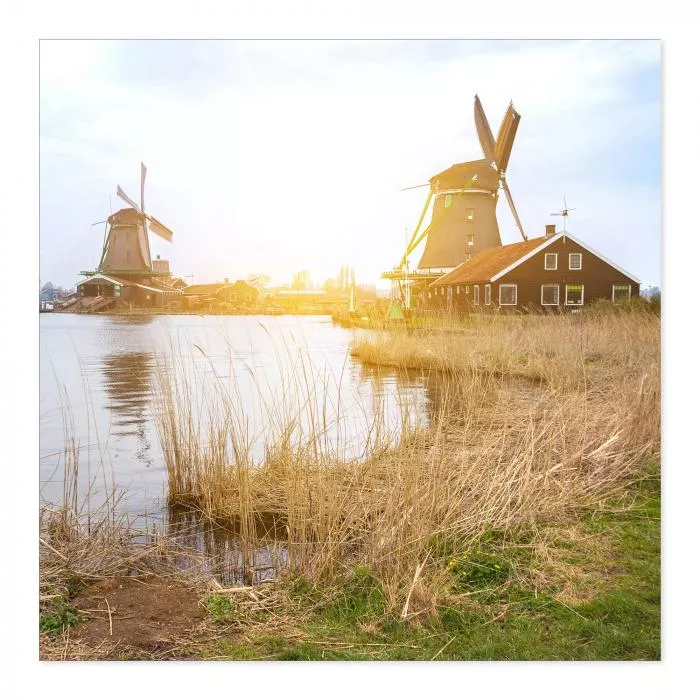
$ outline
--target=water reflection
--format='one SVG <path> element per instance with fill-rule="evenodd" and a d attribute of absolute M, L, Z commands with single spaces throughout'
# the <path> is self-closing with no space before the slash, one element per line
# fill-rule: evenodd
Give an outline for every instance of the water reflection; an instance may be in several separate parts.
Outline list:
<path fill-rule="evenodd" d="M 285 543 L 286 530 L 282 524 L 272 520 L 256 519 L 251 537 L 255 542 L 255 547 L 247 548 L 240 523 L 230 522 L 225 525 L 204 520 L 199 512 L 191 508 L 170 504 L 167 509 L 166 522 L 168 536 L 184 546 L 204 555 L 210 574 L 221 584 L 225 586 L 243 583 L 248 585 L 275 578 L 278 573 L 288 566 L 288 557 Z"/>
<path fill-rule="evenodd" d="M 112 434 L 120 436 L 135 436 L 138 444 L 135 455 L 139 461 L 149 466 L 153 463 L 150 454 L 151 444 L 147 428 L 152 416 L 150 406 L 152 391 L 152 380 L 155 358 L 154 353 L 133 351 L 125 353 L 108 354 L 103 357 L 102 369 L 106 400 L 105 407 L 115 414 L 112 423 Z"/>

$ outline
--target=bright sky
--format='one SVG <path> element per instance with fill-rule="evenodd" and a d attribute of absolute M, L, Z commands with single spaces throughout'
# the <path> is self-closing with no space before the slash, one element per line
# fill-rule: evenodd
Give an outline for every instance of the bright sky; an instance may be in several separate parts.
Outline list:
<path fill-rule="evenodd" d="M 264 272 L 280 284 L 305 267 L 316 283 L 337 275 L 341 264 L 355 267 L 358 282 L 378 283 L 380 272 L 399 263 L 406 235 L 416 225 L 427 190 L 398 191 L 427 181 L 430 176 L 454 163 L 482 157 L 473 120 L 473 95 L 478 92 L 495 135 L 510 99 L 522 116 L 509 166 L 508 181 L 527 234 L 540 236 L 565 197 L 572 211 L 568 230 L 642 280 L 643 285 L 661 285 L 661 45 L 655 41 L 41 41 L 40 280 L 70 287 L 99 262 L 104 226 L 90 226 L 123 204 L 116 196 L 117 183 L 138 201 L 140 161 L 147 165 L 146 209 L 175 231 L 172 245 L 151 235 L 152 254 L 170 258 L 172 271 L 200 283 Z M 499 198 L 498 217 L 504 244 L 521 239 L 504 197 Z"/>

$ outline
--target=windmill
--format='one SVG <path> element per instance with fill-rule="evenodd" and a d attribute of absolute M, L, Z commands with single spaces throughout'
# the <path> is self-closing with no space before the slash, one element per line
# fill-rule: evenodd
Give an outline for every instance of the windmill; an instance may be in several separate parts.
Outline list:
<path fill-rule="evenodd" d="M 117 185 L 117 195 L 128 204 L 129 208 L 120 209 L 108 217 L 109 230 L 106 236 L 101 257 L 97 272 L 129 278 L 146 278 L 159 275 L 153 268 L 147 228 L 160 237 L 170 242 L 174 233 L 152 215 L 146 213 L 144 198 L 146 171 L 145 165 L 141 162 L 141 193 L 140 206 L 125 194 L 121 187 Z"/>
<path fill-rule="evenodd" d="M 464 261 L 467 256 L 502 244 L 496 217 L 496 205 L 499 188 L 503 189 L 516 224 L 523 238 L 527 239 L 506 180 L 506 173 L 515 137 L 521 116 L 515 111 L 512 103 L 508 106 L 500 126 L 497 139 L 494 138 L 477 94 L 474 104 L 475 123 L 484 158 L 456 164 L 432 177 L 428 183 L 430 190 L 419 220 L 398 267 L 403 269 L 409 255 L 427 238 L 425 249 L 416 270 L 445 271 L 453 268 Z M 425 230 L 419 234 L 426 213 L 434 197 L 431 222 Z"/>
<path fill-rule="evenodd" d="M 568 208 L 565 196 L 564 197 L 564 208 L 560 211 L 549 214 L 552 216 L 563 216 L 563 226 L 562 231 L 567 232 L 567 220 L 570 211 L 574 211 L 576 208 Z"/>
<path fill-rule="evenodd" d="M 427 185 L 418 185 L 410 188 L 430 186 L 429 192 L 418 222 L 398 266 L 381 276 L 395 281 L 405 306 L 409 307 L 403 289 L 414 282 L 424 282 L 431 280 L 452 269 L 480 251 L 502 245 L 496 214 L 496 207 L 499 190 L 503 190 L 517 226 L 524 240 L 527 239 L 506 180 L 506 173 L 515 137 L 521 117 L 510 103 L 504 115 L 495 140 L 479 98 L 475 94 L 474 107 L 475 124 L 484 158 L 456 164 L 432 177 Z M 408 257 L 425 240 L 425 247 L 415 272 L 408 273 Z M 433 205 L 431 221 L 425 230 L 420 231 L 432 199 Z"/>

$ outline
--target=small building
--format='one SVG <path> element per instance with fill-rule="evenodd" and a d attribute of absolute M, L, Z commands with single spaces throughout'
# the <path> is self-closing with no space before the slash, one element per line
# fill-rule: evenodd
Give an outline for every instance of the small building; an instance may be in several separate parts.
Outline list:
<path fill-rule="evenodd" d="M 513 244 L 495 247 L 478 253 L 429 285 L 422 295 L 422 308 L 426 310 L 469 313 L 476 310 L 507 309 L 552 311 L 573 310 L 600 299 L 621 303 L 639 295 L 640 280 L 589 247 L 566 231 L 556 233 L 553 226 L 548 226 L 545 236 Z"/>
<path fill-rule="evenodd" d="M 238 280 L 231 285 L 227 280 L 220 282 L 205 284 L 190 285 L 182 290 L 184 295 L 188 297 L 196 297 L 203 301 L 220 302 L 226 302 L 240 308 L 247 307 L 258 306 L 260 299 L 260 295 L 259 290 L 255 287 L 242 280 Z"/>
<path fill-rule="evenodd" d="M 95 298 L 100 297 L 105 300 L 124 301 L 140 307 L 161 307 L 167 295 L 167 291 L 149 285 L 101 273 L 97 273 L 90 276 L 76 285 L 78 295 L 82 298 Z"/>

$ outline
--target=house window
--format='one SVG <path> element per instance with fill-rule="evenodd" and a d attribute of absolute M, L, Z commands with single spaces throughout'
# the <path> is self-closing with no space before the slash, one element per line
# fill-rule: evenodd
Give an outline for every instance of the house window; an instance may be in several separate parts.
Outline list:
<path fill-rule="evenodd" d="M 456 292 L 459 296 L 460 292 L 460 288 L 461 289 L 459 285 L 457 285 L 456 288 Z"/>
<path fill-rule="evenodd" d="M 441 295 L 444 295 L 444 287 L 441 287 L 440 290 Z"/>
<path fill-rule="evenodd" d="M 569 253 L 569 270 L 582 270 L 582 253 Z"/>
<path fill-rule="evenodd" d="M 428 299 L 431 299 L 431 292 L 428 292 Z"/>
<path fill-rule="evenodd" d="M 246 302 L 250 302 L 251 300 L 251 294 L 248 292 L 246 292 L 245 295 L 245 300 Z"/>
<path fill-rule="evenodd" d="M 232 302 L 236 302 L 237 300 L 237 293 L 234 292 L 230 294 L 229 299 Z"/>
<path fill-rule="evenodd" d="M 584 285 L 566 285 L 566 297 L 565 304 L 568 306 L 579 306 L 583 305 L 584 297 Z"/>
<path fill-rule="evenodd" d="M 490 305 L 491 303 L 491 285 L 489 284 L 490 285 L 485 285 L 484 290 L 484 301 L 485 305 Z"/>
<path fill-rule="evenodd" d="M 554 253 L 545 253 L 545 270 L 557 270 L 557 264 L 558 254 Z"/>
<path fill-rule="evenodd" d="M 473 221 L 474 219 L 474 209 L 472 208 L 468 208 L 467 211 L 466 215 L 467 221 Z"/>
<path fill-rule="evenodd" d="M 631 285 L 613 285 L 612 295 L 612 299 L 613 303 L 629 302 L 631 298 Z"/>
<path fill-rule="evenodd" d="M 517 285 L 513 284 L 501 284 L 499 287 L 499 305 L 517 305 Z"/>
<path fill-rule="evenodd" d="M 559 305 L 559 285 L 547 284 L 543 284 L 541 287 L 541 305 Z"/>
<path fill-rule="evenodd" d="M 474 289 L 474 303 L 475 305 L 479 305 L 479 286 L 475 284 Z"/>
<path fill-rule="evenodd" d="M 470 291 L 470 289 L 469 285 L 465 285 L 465 294 L 468 295 Z"/>
<path fill-rule="evenodd" d="M 467 246 L 469 247 L 474 246 L 474 235 L 472 234 L 471 233 L 468 237 L 467 242 Z"/>
<path fill-rule="evenodd" d="M 450 193 L 445 196 L 444 204 L 444 208 L 449 208 L 451 205 L 452 198 Z"/>

